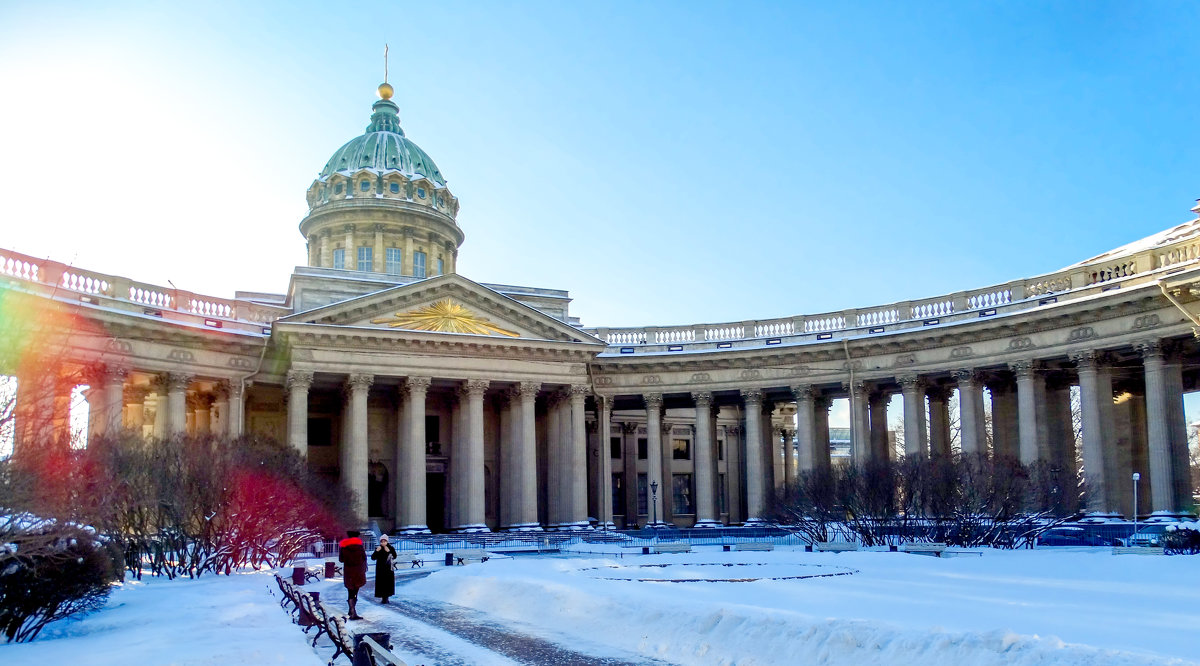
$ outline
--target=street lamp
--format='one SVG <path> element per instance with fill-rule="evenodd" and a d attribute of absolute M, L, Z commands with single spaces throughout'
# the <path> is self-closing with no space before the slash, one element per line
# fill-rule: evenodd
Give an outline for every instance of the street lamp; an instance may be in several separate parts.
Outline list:
<path fill-rule="evenodd" d="M 652 521 L 650 525 L 657 526 L 657 493 L 658 483 L 656 480 L 651 482 L 652 500 Z"/>
<path fill-rule="evenodd" d="M 1137 532 L 1138 508 L 1138 483 L 1140 479 L 1140 473 L 1135 472 L 1132 474 L 1133 486 L 1133 518 L 1134 528 L 1133 532 L 1135 536 Z"/>

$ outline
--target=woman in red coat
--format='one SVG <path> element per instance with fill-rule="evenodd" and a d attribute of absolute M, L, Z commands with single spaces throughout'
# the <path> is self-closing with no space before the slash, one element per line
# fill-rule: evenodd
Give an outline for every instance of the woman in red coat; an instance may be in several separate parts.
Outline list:
<path fill-rule="evenodd" d="M 339 542 L 339 561 L 343 564 L 344 584 L 348 592 L 349 619 L 354 620 L 363 619 L 356 613 L 356 606 L 359 589 L 365 585 L 368 564 L 364 546 L 358 531 L 352 530 L 347 532 L 347 538 Z"/>

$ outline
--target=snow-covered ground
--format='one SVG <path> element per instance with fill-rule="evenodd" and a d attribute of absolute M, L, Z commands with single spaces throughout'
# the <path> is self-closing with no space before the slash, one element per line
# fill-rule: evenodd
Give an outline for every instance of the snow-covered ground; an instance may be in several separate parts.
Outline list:
<path fill-rule="evenodd" d="M 1113 556 L 1109 549 L 1049 549 L 1033 551 L 985 551 L 979 556 L 944 558 L 881 552 L 826 554 L 782 550 L 766 553 L 727 553 L 699 546 L 693 553 L 650 556 L 582 553 L 575 557 L 520 557 L 450 568 L 431 566 L 432 575 L 401 585 L 399 599 L 431 600 L 473 608 L 497 620 L 589 653 L 634 655 L 679 664 L 1089 664 L 1148 664 L 1197 663 L 1200 648 L 1200 557 Z M 318 656 L 270 593 L 272 578 L 264 573 L 186 581 L 129 583 L 115 591 L 106 609 L 80 620 L 53 624 L 31 645 L 0 645 L 0 664 L 80 663 L 93 664 L 321 664 L 328 655 Z M 393 608 L 369 604 L 367 618 L 436 642 L 442 634 L 431 630 L 422 634 Z M 344 592 L 334 580 L 318 584 L 333 606 L 344 605 Z M 448 645 L 455 654 L 469 654 L 470 645 Z M 660 582 L 700 579 L 722 582 Z"/>
<path fill-rule="evenodd" d="M 702 548 L 689 554 L 581 559 L 513 559 L 444 571 L 406 586 L 404 594 L 419 594 L 478 609 L 502 618 L 537 625 L 566 637 L 577 636 L 649 657 L 685 664 L 898 664 L 1131 664 L 1190 663 L 1200 657 L 1200 561 L 1193 557 L 1114 556 L 1109 549 L 1063 549 L 1028 551 L 987 551 L 979 556 L 943 558 L 883 552 L 811 553 L 778 550 L 770 553 L 728 553 Z M 800 576 L 846 569 L 854 575 L 746 582 L 637 582 L 610 578 L 732 578 Z M 741 564 L 754 566 L 701 566 L 696 564 Z M 663 568 L 642 565 L 676 563 Z"/>
<path fill-rule="evenodd" d="M 103 610 L 79 619 L 70 618 L 48 625 L 33 643 L 0 645 L 0 663 L 10 666 L 47 665 L 125 666 L 279 664 L 294 666 L 324 666 L 325 662 L 312 650 L 303 634 L 269 592 L 275 581 L 270 573 L 250 573 L 231 576 L 205 576 L 198 580 L 170 580 L 145 578 L 142 582 L 130 581 L 115 588 Z"/>

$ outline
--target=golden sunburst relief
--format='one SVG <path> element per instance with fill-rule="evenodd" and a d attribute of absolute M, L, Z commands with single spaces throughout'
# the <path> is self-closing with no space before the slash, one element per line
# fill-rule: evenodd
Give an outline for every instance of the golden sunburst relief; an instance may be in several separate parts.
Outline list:
<path fill-rule="evenodd" d="M 390 327 L 409 330 L 507 336 L 512 337 L 520 337 L 517 333 L 498 327 L 485 318 L 479 316 L 464 306 L 449 299 L 445 299 L 407 312 L 397 312 L 394 317 L 377 318 L 371 321 L 376 324 L 386 324 Z"/>

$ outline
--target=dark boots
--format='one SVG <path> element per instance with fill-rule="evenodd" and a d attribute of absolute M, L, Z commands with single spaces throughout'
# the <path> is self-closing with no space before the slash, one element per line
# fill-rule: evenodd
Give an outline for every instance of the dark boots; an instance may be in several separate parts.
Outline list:
<path fill-rule="evenodd" d="M 348 616 L 350 620 L 360 620 L 363 618 L 357 614 L 356 609 L 357 599 L 348 599 L 349 614 Z"/>

